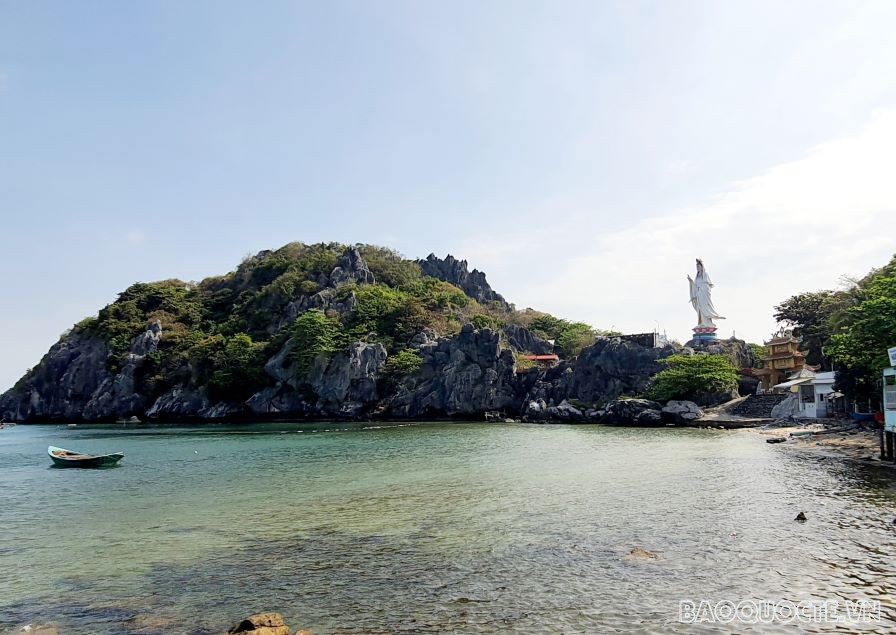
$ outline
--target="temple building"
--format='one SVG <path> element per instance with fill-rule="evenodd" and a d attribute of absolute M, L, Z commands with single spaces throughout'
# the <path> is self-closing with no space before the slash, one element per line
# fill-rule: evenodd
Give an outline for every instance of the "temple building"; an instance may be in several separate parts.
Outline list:
<path fill-rule="evenodd" d="M 783 329 L 772 337 L 772 339 L 764 343 L 768 350 L 768 356 L 761 358 L 764 368 L 753 370 L 752 374 L 762 382 L 762 392 L 770 392 L 773 387 L 783 382 L 788 377 L 805 369 L 815 370 L 805 364 L 805 354 L 798 350 L 799 339 L 793 336 L 792 331 Z"/>

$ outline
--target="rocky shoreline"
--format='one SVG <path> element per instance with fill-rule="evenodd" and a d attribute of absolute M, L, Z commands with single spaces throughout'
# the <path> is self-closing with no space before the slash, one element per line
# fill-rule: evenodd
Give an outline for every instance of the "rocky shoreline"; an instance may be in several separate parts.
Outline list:
<path fill-rule="evenodd" d="M 783 422 L 753 429 L 752 432 L 774 443 L 779 443 L 785 448 L 819 455 L 851 460 L 896 470 L 896 464 L 880 459 L 880 450 L 879 431 L 858 425 L 844 424 L 844 421 L 830 420 L 811 421 L 807 420 L 801 423 Z"/>
<path fill-rule="evenodd" d="M 441 338 L 425 330 L 411 342 L 422 362 L 419 370 L 391 385 L 384 385 L 382 372 L 387 356 L 382 345 L 359 342 L 331 358 L 314 362 L 307 380 L 298 381 L 291 340 L 263 366 L 272 383 L 242 402 L 213 399 L 204 387 L 177 386 L 153 399 L 139 391 L 135 379 L 146 357 L 153 353 L 162 334 L 161 324 L 153 323 L 132 343 L 127 363 L 116 373 L 109 372 L 105 344 L 76 333 L 58 342 L 24 381 L 0 397 L 0 416 L 19 422 L 112 422 L 124 420 L 209 422 L 238 421 L 268 421 L 288 419 L 357 421 L 485 419 L 487 412 L 534 422 L 644 424 L 649 425 L 681 421 L 662 416 L 662 404 L 620 396 L 640 393 L 668 355 L 689 350 L 671 346 L 648 347 L 619 338 L 601 338 L 572 361 L 549 368 L 518 372 L 513 350 L 501 343 L 506 333 L 466 324 L 457 335 Z"/>

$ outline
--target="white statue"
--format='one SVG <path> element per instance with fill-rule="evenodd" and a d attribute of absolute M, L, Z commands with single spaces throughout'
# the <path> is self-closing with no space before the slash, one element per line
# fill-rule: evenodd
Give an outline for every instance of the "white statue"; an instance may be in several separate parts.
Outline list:
<path fill-rule="evenodd" d="M 714 319 L 726 319 L 718 313 L 713 304 L 711 297 L 711 290 L 714 285 L 705 270 L 701 259 L 696 260 L 697 271 L 696 278 L 692 279 L 688 274 L 688 278 L 690 289 L 690 299 L 691 303 L 698 315 L 698 327 L 711 328 L 715 329 Z"/>

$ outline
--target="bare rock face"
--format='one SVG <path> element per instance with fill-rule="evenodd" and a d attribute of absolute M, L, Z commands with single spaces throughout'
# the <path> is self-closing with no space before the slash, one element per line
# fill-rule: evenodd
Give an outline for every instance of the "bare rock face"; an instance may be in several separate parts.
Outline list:
<path fill-rule="evenodd" d="M 672 346 L 652 348 L 618 338 L 599 338 L 592 346 L 585 348 L 573 364 L 565 363 L 538 376 L 529 389 L 529 400 L 543 399 L 548 405 L 561 403 L 565 399 L 573 399 L 588 403 L 602 403 L 626 394 L 632 395 L 641 393 L 646 387 L 650 377 L 664 368 L 660 361 L 676 352 Z"/>
<path fill-rule="evenodd" d="M 208 397 L 205 389 L 189 386 L 179 385 L 174 387 L 156 399 L 150 408 L 146 411 L 145 416 L 151 419 L 188 419 L 219 420 L 241 414 L 242 409 L 239 405 L 221 402 L 212 402 Z"/>
<path fill-rule="evenodd" d="M 120 418 L 142 414 L 145 405 L 144 399 L 136 390 L 135 373 L 143 364 L 147 355 L 156 351 L 162 335 L 161 322 L 157 320 L 150 324 L 144 333 L 134 338 L 130 350 L 120 371 L 114 376 L 107 377 L 94 393 L 82 412 L 84 418 L 90 420 L 108 418 L 112 416 Z"/>
<path fill-rule="evenodd" d="M 360 284 L 368 283 L 372 285 L 375 281 L 374 276 L 367 265 L 356 246 L 350 246 L 343 254 L 338 261 L 337 266 L 330 274 L 330 283 L 336 287 L 352 282 Z"/>
<path fill-rule="evenodd" d="M 523 351 L 537 355 L 544 355 L 553 353 L 554 347 L 551 343 L 537 336 L 527 329 L 516 325 L 506 325 L 501 329 L 509 345 L 517 351 Z"/>
<path fill-rule="evenodd" d="M 135 373 L 144 362 L 146 356 L 156 350 L 161 337 L 161 322 L 155 321 L 149 325 L 144 333 L 135 337 L 119 372 L 114 374 L 109 371 L 109 348 L 99 337 L 87 332 L 75 331 L 64 336 L 54 345 L 37 366 L 14 388 L 0 397 L 0 416 L 19 421 L 73 419 L 102 420 L 141 414 L 144 407 L 143 399 L 135 390 Z"/>
<path fill-rule="evenodd" d="M 318 357 L 305 377 L 301 376 L 291 358 L 294 342 L 290 339 L 279 352 L 267 362 L 264 370 L 277 381 L 277 385 L 256 393 L 247 402 L 248 407 L 257 414 L 292 413 L 323 416 L 328 415 L 346 418 L 355 418 L 371 408 L 379 398 L 377 379 L 387 357 L 386 349 L 382 344 L 354 343 L 346 350 L 329 357 Z"/>
<path fill-rule="evenodd" d="M 419 373 L 399 386 L 398 391 L 389 401 L 388 409 L 392 416 L 400 418 L 414 418 L 429 415 L 456 416 L 491 411 L 518 410 L 521 401 L 515 377 L 515 361 L 512 351 L 501 348 L 499 334 L 489 329 L 475 330 L 471 324 L 466 324 L 458 335 L 424 343 L 418 349 L 424 362 Z"/>
<path fill-rule="evenodd" d="M 485 274 L 477 269 L 469 272 L 467 260 L 458 260 L 449 254 L 443 259 L 438 258 L 434 254 L 430 254 L 426 259 L 417 261 L 424 274 L 452 284 L 463 290 L 467 295 L 473 298 L 478 302 L 485 304 L 496 302 L 505 307 L 509 306 L 502 296 L 494 291 L 487 282 Z"/>
<path fill-rule="evenodd" d="M 53 345 L 38 365 L 15 387 L 0 398 L 0 417 L 20 421 L 51 419 L 80 418 L 82 411 L 97 389 L 110 376 L 105 364 L 109 353 L 105 343 L 99 338 L 90 334 L 74 332 L 63 337 Z"/>
<path fill-rule="evenodd" d="M 756 360 L 752 348 L 743 340 L 733 338 L 726 339 L 711 340 L 707 342 L 703 342 L 699 340 L 691 340 L 687 342 L 685 346 L 692 349 L 696 352 L 700 352 L 727 357 L 732 364 L 738 369 L 745 368 L 752 368 L 755 364 Z"/>
<path fill-rule="evenodd" d="M 281 614 L 272 612 L 252 615 L 238 623 L 228 631 L 228 634 L 255 635 L 290 635 L 290 631 L 289 627 L 285 625 Z"/>

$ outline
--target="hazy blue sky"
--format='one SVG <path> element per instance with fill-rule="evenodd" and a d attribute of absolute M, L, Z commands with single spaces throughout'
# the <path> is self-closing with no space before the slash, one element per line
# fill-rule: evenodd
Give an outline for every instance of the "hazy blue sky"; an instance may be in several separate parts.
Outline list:
<path fill-rule="evenodd" d="M 0 390 L 12 384 L 72 323 L 94 312 L 132 282 L 168 278 L 196 279 L 231 270 L 245 254 L 292 241 L 374 242 L 394 247 L 411 257 L 451 253 L 486 271 L 493 286 L 515 303 L 630 332 L 660 328 L 684 340 L 695 320 L 685 292 L 694 257 L 702 257 L 717 285 L 716 305 L 728 318 L 720 331 L 759 340 L 772 329 L 771 306 L 794 292 L 833 286 L 841 273 L 860 274 L 896 252 L 896 2 L 317 2 L 0 2 L 0 7 Z"/>

